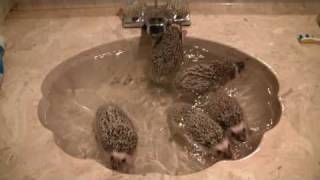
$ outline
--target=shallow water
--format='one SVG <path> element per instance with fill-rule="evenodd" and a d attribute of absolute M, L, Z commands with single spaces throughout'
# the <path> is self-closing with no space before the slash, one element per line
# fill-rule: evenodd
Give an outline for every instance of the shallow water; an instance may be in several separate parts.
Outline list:
<path fill-rule="evenodd" d="M 67 153 L 78 158 L 87 158 L 94 159 L 108 167 L 104 160 L 105 156 L 96 143 L 93 131 L 93 123 L 95 112 L 99 105 L 110 101 L 117 104 L 131 117 L 138 134 L 138 145 L 135 156 L 135 168 L 134 173 L 139 174 L 154 172 L 170 174 L 186 174 L 196 172 L 213 164 L 201 164 L 189 156 L 185 149 L 172 141 L 166 119 L 166 109 L 177 100 L 171 90 L 160 88 L 150 84 L 146 71 L 150 49 L 148 39 L 136 38 L 116 42 L 100 46 L 82 53 L 62 63 L 49 73 L 42 86 L 43 98 L 39 105 L 39 116 L 42 124 L 53 132 L 57 145 Z M 247 67 L 237 78 L 227 84 L 224 88 L 230 95 L 237 98 L 244 112 L 246 121 L 251 131 L 248 142 L 235 144 L 233 148 L 237 159 L 243 158 L 253 152 L 258 146 L 265 131 L 275 126 L 279 120 L 281 112 L 281 107 L 277 97 L 278 89 L 278 82 L 270 70 L 263 64 L 247 55 L 227 46 L 202 40 L 187 38 L 185 42 L 185 61 L 189 63 L 196 63 L 200 61 L 209 61 L 215 58 L 222 59 L 226 58 L 232 61 L 245 61 Z"/>

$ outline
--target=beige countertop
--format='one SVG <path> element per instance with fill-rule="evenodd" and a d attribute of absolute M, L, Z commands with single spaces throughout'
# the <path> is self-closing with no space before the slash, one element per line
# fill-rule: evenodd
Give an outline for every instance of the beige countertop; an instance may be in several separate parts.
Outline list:
<path fill-rule="evenodd" d="M 299 179 L 310 180 L 320 179 L 320 129 L 319 125 L 320 109 L 320 45 L 300 45 L 296 39 L 297 34 L 302 33 L 320 34 L 315 15 L 229 15 L 225 14 L 215 15 L 208 14 L 204 15 L 198 14 L 192 16 L 192 26 L 187 28 L 188 36 L 201 38 L 218 42 L 234 47 L 262 61 L 270 66 L 277 75 L 280 86 L 280 95 L 284 110 L 279 124 L 266 134 L 258 150 L 250 156 L 242 160 L 220 162 L 205 170 L 193 174 L 182 176 L 173 176 L 157 174 L 148 174 L 144 176 L 119 174 L 109 170 L 92 160 L 76 159 L 63 152 L 55 143 L 52 133 L 40 123 L 37 112 L 38 104 L 42 96 L 40 88 L 45 76 L 60 63 L 69 58 L 83 51 L 102 44 L 126 38 L 139 36 L 139 29 L 122 29 L 119 18 L 111 15 L 105 16 L 88 13 L 84 10 L 78 11 L 75 15 L 61 11 L 14 12 L 10 14 L 5 24 L 5 35 L 7 39 L 7 50 L 5 56 L 5 67 L 6 73 L 0 97 L 0 179 L 129 179 L 247 179 Z"/>

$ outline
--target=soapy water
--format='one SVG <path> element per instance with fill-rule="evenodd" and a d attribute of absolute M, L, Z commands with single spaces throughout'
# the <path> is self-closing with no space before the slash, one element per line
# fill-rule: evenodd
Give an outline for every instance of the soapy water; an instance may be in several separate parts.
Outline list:
<path fill-rule="evenodd" d="M 77 158 L 88 159 L 93 159 L 109 168 L 106 154 L 96 142 L 93 127 L 96 109 L 101 105 L 107 102 L 113 102 L 123 109 L 132 120 L 138 134 L 138 144 L 135 154 L 134 169 L 132 173 L 138 174 L 155 173 L 161 173 L 175 175 L 187 174 L 199 171 L 213 165 L 216 161 L 197 161 L 197 155 L 190 152 L 172 139 L 167 122 L 166 109 L 178 100 L 171 88 L 161 88 L 151 84 L 146 71 L 150 49 L 149 45 L 136 38 L 134 39 L 121 41 L 97 47 L 80 54 L 61 64 L 48 75 L 42 86 L 43 98 L 39 105 L 39 116 L 42 123 L 45 127 L 52 131 L 57 145 L 70 155 Z M 245 61 L 246 69 L 234 79 L 226 84 L 223 88 L 229 95 L 237 99 L 244 112 L 246 122 L 250 131 L 248 141 L 241 143 L 232 143 L 232 151 L 235 159 L 244 158 L 256 150 L 265 132 L 275 126 L 279 120 L 281 112 L 281 108 L 278 98 L 278 84 L 274 75 L 265 65 L 249 56 L 234 49 L 220 44 L 197 39 L 187 38 L 184 46 L 185 63 L 195 63 L 217 59 L 227 59 L 233 61 Z M 193 103 L 200 103 L 207 97 L 199 95 Z"/>

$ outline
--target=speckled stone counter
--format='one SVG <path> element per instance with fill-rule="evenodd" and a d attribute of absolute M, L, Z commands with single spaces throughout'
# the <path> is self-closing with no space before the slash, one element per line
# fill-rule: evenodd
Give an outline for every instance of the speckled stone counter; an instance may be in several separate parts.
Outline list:
<path fill-rule="evenodd" d="M 320 146 L 319 142 L 320 132 L 319 120 L 320 114 L 320 45 L 300 45 L 296 39 L 297 34 L 302 33 L 320 34 L 320 30 L 316 22 L 316 15 L 229 15 L 225 14 L 217 15 L 208 15 L 195 14 L 192 18 L 193 25 L 187 29 L 189 36 L 215 41 L 234 47 L 266 63 L 277 75 L 280 85 L 280 95 L 284 110 L 279 124 L 266 134 L 258 150 L 250 156 L 241 160 L 220 162 L 209 168 L 200 172 L 183 176 L 173 176 L 158 174 L 148 174 L 144 176 L 119 174 L 111 171 L 92 160 L 76 159 L 63 152 L 55 143 L 52 133 L 40 123 L 37 113 L 37 107 L 42 95 L 40 89 L 42 82 L 48 73 L 57 65 L 67 59 L 83 51 L 112 41 L 139 36 L 141 32 L 137 29 L 122 29 L 118 16 L 97 14 L 91 12 L 86 14 L 86 10 L 79 10 L 75 15 L 62 11 L 40 11 L 32 12 L 28 11 L 12 12 L 5 23 L 5 34 L 7 38 L 7 51 L 5 55 L 5 68 L 6 72 L 0 98 L 0 179 L 139 179 L 227 179 L 247 180 L 260 179 L 299 179 L 310 180 L 320 179 Z"/>

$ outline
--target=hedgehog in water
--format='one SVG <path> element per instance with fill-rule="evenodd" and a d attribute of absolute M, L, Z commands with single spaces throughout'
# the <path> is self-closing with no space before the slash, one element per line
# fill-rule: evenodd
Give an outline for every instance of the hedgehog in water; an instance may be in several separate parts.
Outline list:
<path fill-rule="evenodd" d="M 171 80 L 175 73 L 178 69 L 180 64 L 183 59 L 182 35 L 182 31 L 178 25 L 170 25 L 167 29 L 161 36 L 157 38 L 154 44 L 152 49 L 151 62 L 151 74 L 153 82 L 157 84 L 168 84 Z"/>
<path fill-rule="evenodd" d="M 223 61 L 217 60 L 213 60 L 213 61 L 196 64 L 185 68 L 178 72 L 175 81 L 175 85 L 176 89 L 184 94 L 197 94 L 195 95 L 203 94 L 211 90 L 215 91 L 220 87 L 224 85 L 230 80 L 234 79 L 237 73 L 239 73 L 243 70 L 245 65 L 244 62 L 240 62 L 234 63 L 225 60 Z"/>
<path fill-rule="evenodd" d="M 247 140 L 247 126 L 244 120 L 244 115 L 241 107 L 236 99 L 227 95 L 223 90 L 220 90 L 214 93 L 210 93 L 208 96 L 208 102 L 205 108 L 211 118 L 218 122 L 224 129 L 228 131 L 232 138 L 234 138 L 239 141 L 243 142 Z"/>
<path fill-rule="evenodd" d="M 224 158 L 232 158 L 232 153 L 230 147 L 228 138 L 225 136 L 224 131 L 220 125 L 215 121 L 209 117 L 206 113 L 199 109 L 192 107 L 192 105 L 185 103 L 178 103 L 168 109 L 168 115 L 167 119 L 170 129 L 172 135 L 179 144 L 185 145 L 190 148 L 192 152 L 195 152 L 205 158 L 213 156 L 215 159 Z"/>
<path fill-rule="evenodd" d="M 130 171 L 133 166 L 133 158 L 132 156 L 137 146 L 138 137 L 134 127 L 130 119 L 123 110 L 116 105 L 111 103 L 105 104 L 99 107 L 96 113 L 96 137 L 98 141 L 101 145 L 103 149 L 107 152 L 111 153 L 110 159 L 111 167 L 112 169 L 127 173 Z"/>

